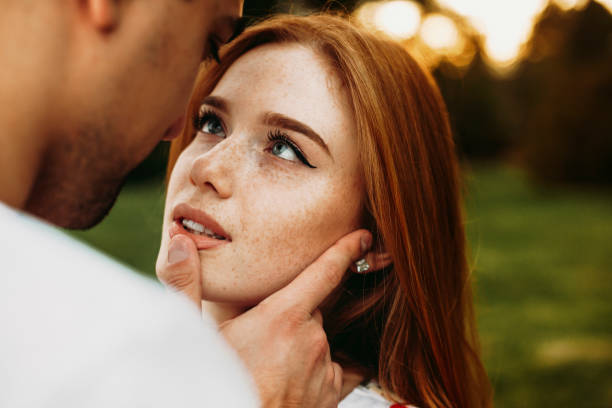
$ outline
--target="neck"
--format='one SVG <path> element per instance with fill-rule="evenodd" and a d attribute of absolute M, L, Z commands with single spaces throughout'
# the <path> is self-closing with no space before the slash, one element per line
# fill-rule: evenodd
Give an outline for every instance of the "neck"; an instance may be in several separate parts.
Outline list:
<path fill-rule="evenodd" d="M 235 304 L 214 302 L 206 301 L 202 301 L 202 309 L 206 311 L 215 321 L 219 325 L 226 321 L 234 318 L 245 312 L 247 308 L 243 306 L 236 306 Z M 366 378 L 357 371 L 349 368 L 343 369 L 343 384 L 341 392 L 341 399 L 345 397 Z"/>
<path fill-rule="evenodd" d="M 28 123 L 27 115 L 11 114 L 0 113 L 0 201 L 16 208 L 23 208 L 29 196 L 35 181 L 42 159 L 46 144 L 32 123 Z M 1 106 L 12 106 L 6 102 L 3 95 L 0 99 Z"/>
<path fill-rule="evenodd" d="M 35 10 L 20 6 L 20 2 L 10 2 L 0 15 L 0 63 L 2 67 L 0 74 L 0 106 L 4 107 L 0 112 L 0 200 L 13 207 L 23 208 L 30 195 L 45 153 L 50 141 L 50 133 L 49 112 L 53 105 L 51 100 L 52 88 L 57 81 L 55 69 L 60 69 L 51 57 L 51 36 L 43 30 L 47 27 Z"/>
<path fill-rule="evenodd" d="M 219 325 L 238 316 L 247 310 L 249 308 L 242 306 L 238 306 L 234 304 L 229 303 L 213 302 L 204 300 L 202 303 L 202 309 L 206 311 L 211 318 Z"/>
<path fill-rule="evenodd" d="M 342 399 L 348 395 L 355 388 L 366 379 L 362 374 L 355 370 L 349 368 L 343 369 L 343 384 L 341 392 L 340 399 Z"/>

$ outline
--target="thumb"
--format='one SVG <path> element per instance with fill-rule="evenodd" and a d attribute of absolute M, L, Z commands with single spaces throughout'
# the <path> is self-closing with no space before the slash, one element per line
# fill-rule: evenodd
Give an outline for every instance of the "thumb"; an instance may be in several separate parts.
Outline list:
<path fill-rule="evenodd" d="M 262 303 L 276 302 L 283 307 L 297 307 L 312 313 L 339 284 L 350 265 L 365 254 L 371 246 L 372 236 L 368 230 L 357 230 L 346 235 L 329 248 L 313 263 L 309 266 L 285 287 L 266 298 Z"/>
<path fill-rule="evenodd" d="M 156 272 L 159 279 L 164 285 L 171 289 L 182 293 L 195 303 L 198 308 L 200 308 L 202 295 L 200 263 L 198 252 L 196 247 L 193 241 L 184 235 L 176 235 L 170 241 L 168 245 L 168 253 L 165 261 L 157 264 Z"/>

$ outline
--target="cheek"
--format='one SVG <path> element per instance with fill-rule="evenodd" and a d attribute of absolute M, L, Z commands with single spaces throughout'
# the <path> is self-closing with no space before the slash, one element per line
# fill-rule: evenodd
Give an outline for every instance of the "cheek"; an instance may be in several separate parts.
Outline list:
<path fill-rule="evenodd" d="M 333 183 L 323 180 L 318 180 L 305 184 L 288 186 L 284 183 L 274 183 L 272 189 L 265 179 L 251 184 L 247 195 L 250 199 L 250 205 L 246 207 L 241 218 L 246 245 L 241 251 L 247 264 L 252 283 L 261 288 L 263 296 L 270 294 L 289 282 L 341 237 L 359 227 L 362 206 L 359 183 Z M 354 200 L 346 199 L 353 196 Z"/>

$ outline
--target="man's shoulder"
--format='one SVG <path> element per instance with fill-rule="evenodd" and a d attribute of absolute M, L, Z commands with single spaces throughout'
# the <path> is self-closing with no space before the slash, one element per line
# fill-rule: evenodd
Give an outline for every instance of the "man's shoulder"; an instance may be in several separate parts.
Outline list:
<path fill-rule="evenodd" d="M 175 398 L 182 393 L 186 403 L 208 391 L 213 401 L 217 401 L 232 382 L 243 391 L 247 405 L 254 402 L 248 379 L 235 356 L 218 335 L 210 322 L 203 322 L 196 309 L 180 296 L 168 293 L 159 285 L 68 236 L 50 225 L 0 204 L 0 255 L 2 262 L 0 277 L 0 326 L 3 333 L 0 339 L 0 380 L 5 391 L 0 401 L 25 406 L 34 406 L 53 395 L 58 398 L 58 406 L 77 395 L 89 406 L 133 406 L 153 398 L 162 406 L 165 398 Z M 73 396 L 56 394 L 61 389 L 69 390 Z M 224 367 L 218 373 L 213 370 L 217 367 Z M 175 390 L 164 390 L 165 385 Z"/>
<path fill-rule="evenodd" d="M 86 274 L 97 269 L 102 269 L 127 272 L 127 268 L 83 243 L 71 237 L 64 232 L 42 220 L 37 219 L 21 211 L 10 208 L 0 202 L 0 224 L 2 228 L 2 234 L 0 234 L 0 252 L 4 260 L 11 263 L 10 265 L 18 268 L 38 266 L 42 269 L 59 264 L 63 266 L 61 270 L 66 271 L 79 269 Z M 85 262 L 86 266 L 82 264 L 78 262 Z"/>
<path fill-rule="evenodd" d="M 9 309 L 23 316 L 30 314 L 29 318 L 34 319 L 42 314 L 57 327 L 64 325 L 64 330 L 76 330 L 80 327 L 76 323 L 85 325 L 91 331 L 97 328 L 114 336 L 137 330 L 156 330 L 161 325 L 166 325 L 170 322 L 184 322 L 183 315 L 192 321 L 198 318 L 196 310 L 178 295 L 170 295 L 158 284 L 152 280 L 144 277 L 88 246 L 72 238 L 62 231 L 44 222 L 0 204 L 0 224 L 3 232 L 0 236 L 0 257 L 2 261 L 2 273 L 0 277 L 0 317 Z"/>
<path fill-rule="evenodd" d="M 42 349 L 51 343 L 57 352 L 73 355 L 87 353 L 87 348 L 97 348 L 99 352 L 135 336 L 160 335 L 155 331 L 166 330 L 169 325 L 184 324 L 186 318 L 194 326 L 198 318 L 195 310 L 179 297 L 170 295 L 159 285 L 71 237 L 54 227 L 19 211 L 0 205 L 0 224 L 3 232 L 0 236 L 0 257 L 2 261 L 2 273 L 0 277 L 0 324 L 11 333 L 14 340 L 21 343 L 20 350 L 27 349 L 29 340 L 34 350 L 39 342 Z M 64 349 L 60 342 L 73 342 L 70 350 Z M 41 336 L 45 336 L 46 342 L 39 341 Z"/>
<path fill-rule="evenodd" d="M 108 314 L 113 305 L 136 298 L 142 299 L 141 304 L 155 303 L 152 298 L 164 297 L 161 287 L 151 280 L 139 275 L 123 265 L 71 237 L 57 228 L 20 211 L 15 210 L 0 204 L 0 223 L 2 230 L 0 237 L 0 256 L 3 270 L 0 288 L 0 303 L 10 300 L 16 304 L 28 298 L 28 304 L 34 303 L 40 307 L 47 301 L 67 305 L 74 302 L 81 305 L 80 310 L 90 315 L 100 312 Z M 132 306 L 126 313 L 139 312 Z"/>

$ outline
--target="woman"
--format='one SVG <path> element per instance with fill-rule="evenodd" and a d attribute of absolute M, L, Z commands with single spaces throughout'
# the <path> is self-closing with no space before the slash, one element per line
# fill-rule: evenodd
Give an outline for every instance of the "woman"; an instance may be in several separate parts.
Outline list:
<path fill-rule="evenodd" d="M 426 407 L 490 407 L 491 393 L 478 350 L 460 204 L 457 162 L 444 103 L 431 77 L 398 45 L 367 32 L 338 17 L 321 15 L 306 17 L 276 17 L 250 28 L 220 52 L 220 63 L 207 65 L 199 77 L 189 109 L 193 122 L 171 146 L 169 182 L 159 263 L 163 266 L 169 238 L 178 232 L 191 236 L 200 252 L 204 306 L 220 325 L 287 284 L 341 236 L 362 226 L 373 232 L 374 243 L 367 274 L 349 274 L 344 283 L 322 306 L 324 322 L 334 360 L 342 364 L 345 377 L 343 406 L 386 406 L 397 403 Z M 381 388 L 372 392 L 372 383 Z"/>

